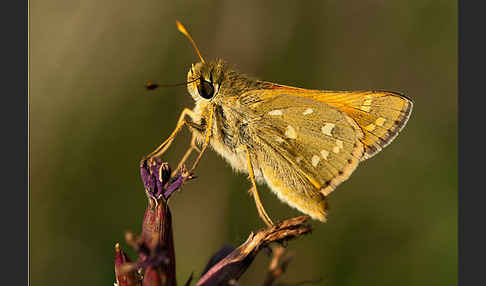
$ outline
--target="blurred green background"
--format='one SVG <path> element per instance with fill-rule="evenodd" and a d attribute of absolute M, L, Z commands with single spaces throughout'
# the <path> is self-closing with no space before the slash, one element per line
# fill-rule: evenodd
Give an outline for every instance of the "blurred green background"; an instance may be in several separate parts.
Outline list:
<path fill-rule="evenodd" d="M 184 82 L 189 66 L 198 59 L 187 39 L 176 30 L 175 19 L 186 24 L 206 59 L 221 57 L 251 76 L 283 84 L 316 89 L 385 89 L 403 92 L 414 100 L 415 106 L 409 123 L 396 141 L 375 157 L 361 164 L 350 180 L 342 184 L 330 198 L 331 207 L 328 224 L 313 222 L 314 231 L 311 235 L 290 243 L 289 249 L 295 256 L 282 280 L 289 283 L 321 279 L 316 285 L 457 285 L 457 2 L 439 0 L 388 1 L 378 0 L 340 1 L 114 1 L 30 0 L 30 285 L 114 285 L 114 243 L 121 242 L 125 250 L 124 233 L 127 229 L 139 232 L 146 202 L 138 167 L 140 158 L 155 148 L 171 132 L 182 109 L 194 105 L 184 87 L 148 92 L 143 86 L 146 80 L 168 83 Z M 170 202 L 174 220 L 178 280 L 182 285 L 193 270 L 197 278 L 210 256 L 226 242 L 237 245 L 245 240 L 250 232 L 262 226 L 251 197 L 247 194 L 250 184 L 244 175 L 236 175 L 226 163 L 213 152 L 207 152 L 197 170 L 198 180 L 188 184 Z M 300 214 L 281 202 L 265 187 L 261 187 L 262 201 L 274 219 L 288 218 Z M 262 253 L 241 280 L 242 285 L 261 285 L 269 259 Z M 189 132 L 183 132 L 165 158 L 174 165 L 189 143 Z"/>

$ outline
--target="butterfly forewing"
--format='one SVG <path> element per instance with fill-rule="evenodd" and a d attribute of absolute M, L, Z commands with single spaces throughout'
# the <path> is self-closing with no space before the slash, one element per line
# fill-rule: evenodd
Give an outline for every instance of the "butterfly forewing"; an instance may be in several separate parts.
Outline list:
<path fill-rule="evenodd" d="M 403 95 L 395 92 L 385 91 L 329 91 L 309 90 L 274 84 L 271 93 L 282 93 L 282 91 L 299 96 L 310 98 L 327 104 L 337 108 L 342 111 L 356 123 L 362 131 L 364 136 L 361 140 L 365 148 L 365 154 L 361 160 L 367 159 L 373 156 L 393 141 L 406 124 L 410 116 L 413 105 L 412 101 Z"/>

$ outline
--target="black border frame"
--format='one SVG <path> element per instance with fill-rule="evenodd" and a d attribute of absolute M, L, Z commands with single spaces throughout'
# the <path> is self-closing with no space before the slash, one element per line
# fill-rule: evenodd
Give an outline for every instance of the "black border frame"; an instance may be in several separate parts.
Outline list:
<path fill-rule="evenodd" d="M 481 139 L 481 135 L 485 121 L 483 117 L 484 113 L 484 106 L 481 101 L 485 98 L 483 85 L 484 79 L 484 68 L 486 64 L 484 57 L 486 46 L 484 39 L 484 9 L 477 4 L 482 2 L 464 1 L 459 1 L 458 8 L 458 114 L 459 138 L 458 142 L 459 154 L 459 180 L 458 201 L 459 205 L 458 230 L 458 275 L 459 285 L 477 285 L 484 284 L 484 260 L 486 256 L 486 236 L 484 231 L 483 210 L 486 199 L 486 193 L 483 187 L 484 183 L 479 181 L 484 177 L 481 154 L 484 144 Z M 473 2 L 477 7 L 473 6 Z"/>
<path fill-rule="evenodd" d="M 28 1 L 11 1 L 3 2 L 2 8 L 3 14 L 1 27 L 4 37 L 1 46 L 3 50 L 2 98 L 4 102 L 1 114 L 2 130 L 2 143 L 6 145 L 2 149 L 2 165 L 3 169 L 2 176 L 3 180 L 6 184 L 3 188 L 3 196 L 0 214 L 3 219 L 2 232 L 3 243 L 2 256 L 4 263 L 8 265 L 3 268 L 3 274 L 0 280 L 2 285 L 27 285 L 29 280 L 28 271 L 29 267 L 28 252 L 29 247 L 28 232 L 28 197 L 28 83 Z"/>

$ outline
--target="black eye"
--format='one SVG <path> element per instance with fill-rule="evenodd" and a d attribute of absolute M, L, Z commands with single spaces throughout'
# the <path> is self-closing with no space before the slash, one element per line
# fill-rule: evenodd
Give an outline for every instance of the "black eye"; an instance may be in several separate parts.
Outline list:
<path fill-rule="evenodd" d="M 204 80 L 201 80 L 197 87 L 200 96 L 206 99 L 211 99 L 214 95 L 214 89 L 213 85 L 209 82 Z"/>

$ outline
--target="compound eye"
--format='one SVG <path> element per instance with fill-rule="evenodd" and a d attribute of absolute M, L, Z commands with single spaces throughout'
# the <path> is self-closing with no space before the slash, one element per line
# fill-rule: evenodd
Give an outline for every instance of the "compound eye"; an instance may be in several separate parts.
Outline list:
<path fill-rule="evenodd" d="M 197 87 L 198 89 L 199 95 L 205 99 L 211 99 L 214 95 L 214 88 L 212 84 L 212 83 L 209 82 L 202 79 L 201 80 Z"/>

